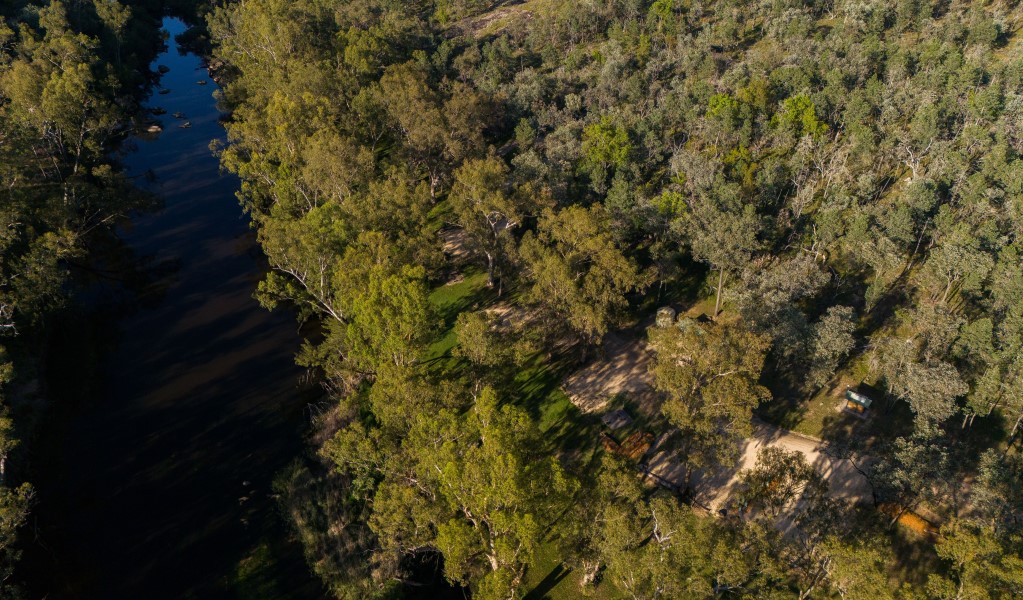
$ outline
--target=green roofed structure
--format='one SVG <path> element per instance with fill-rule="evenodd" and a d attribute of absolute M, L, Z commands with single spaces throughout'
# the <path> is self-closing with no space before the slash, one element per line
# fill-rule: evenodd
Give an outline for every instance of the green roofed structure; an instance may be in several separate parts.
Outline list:
<path fill-rule="evenodd" d="M 861 417 L 865 416 L 873 401 L 870 397 L 866 396 L 851 389 L 847 389 L 845 393 L 846 403 L 843 409 Z"/>

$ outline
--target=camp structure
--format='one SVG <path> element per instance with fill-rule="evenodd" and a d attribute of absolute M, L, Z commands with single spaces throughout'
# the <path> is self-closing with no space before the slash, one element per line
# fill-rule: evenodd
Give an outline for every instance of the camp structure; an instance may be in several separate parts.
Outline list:
<path fill-rule="evenodd" d="M 602 416 L 601 419 L 602 423 L 611 430 L 616 430 L 631 425 L 633 421 L 630 415 L 625 410 L 619 409 L 610 412 Z"/>
<path fill-rule="evenodd" d="M 850 388 L 845 391 L 845 403 L 842 410 L 860 417 L 865 418 L 873 401 L 871 398 Z"/>
<path fill-rule="evenodd" d="M 601 432 L 600 439 L 605 450 L 609 452 L 635 462 L 639 461 L 648 452 L 652 445 L 654 438 L 650 432 L 642 431 L 636 431 L 620 442 L 606 432 Z"/>

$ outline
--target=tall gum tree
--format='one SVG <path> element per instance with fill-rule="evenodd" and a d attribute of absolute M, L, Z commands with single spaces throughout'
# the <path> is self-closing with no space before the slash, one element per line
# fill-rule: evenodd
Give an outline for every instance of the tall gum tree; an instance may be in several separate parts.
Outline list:
<path fill-rule="evenodd" d="M 604 336 L 628 304 L 627 294 L 645 288 L 649 277 L 639 269 L 634 260 L 625 255 L 614 243 L 610 217 L 601 205 L 589 207 L 571 206 L 558 211 L 546 210 L 541 217 L 537 236 L 527 232 L 521 243 L 520 253 L 527 270 L 528 285 L 527 298 L 557 320 L 562 320 L 587 345 L 600 344 Z"/>
<path fill-rule="evenodd" d="M 695 470 L 730 466 L 738 456 L 740 440 L 752 434 L 752 412 L 760 403 L 770 399 L 770 392 L 758 383 L 769 342 L 765 337 L 750 332 L 740 323 L 726 322 L 704 325 L 685 318 L 677 326 L 657 327 L 649 329 L 649 339 L 657 354 L 652 367 L 656 388 L 668 396 L 660 410 L 676 431 L 673 437 L 678 456 L 685 468 L 687 488 Z"/>
<path fill-rule="evenodd" d="M 538 208 L 531 198 L 512 187 L 509 182 L 509 169 L 502 159 L 492 155 L 486 158 L 468 160 L 455 171 L 453 185 L 448 197 L 456 221 L 465 233 L 470 243 L 472 252 L 485 258 L 488 286 L 495 286 L 499 271 L 514 248 L 514 232 L 521 226 L 523 219 Z"/>
<path fill-rule="evenodd" d="M 690 211 L 689 232 L 693 255 L 699 260 L 706 263 L 719 272 L 715 297 L 714 317 L 720 313 L 722 292 L 727 273 L 739 270 L 745 266 L 759 247 L 758 236 L 760 229 L 760 218 L 753 204 L 744 204 L 704 202 L 695 202 Z"/>
<path fill-rule="evenodd" d="M 500 599 L 514 597 L 522 584 L 525 569 L 532 563 L 540 545 L 558 526 L 560 516 L 569 506 L 577 484 L 561 467 L 557 458 L 545 452 L 540 433 L 526 412 L 509 404 L 501 404 L 492 388 L 485 388 L 465 412 L 440 411 L 434 417 L 420 416 L 403 442 L 400 462 L 405 465 L 403 477 L 387 477 L 381 484 L 371 524 L 387 550 L 414 551 L 433 549 L 443 554 L 446 579 L 470 587 L 477 598 Z"/>

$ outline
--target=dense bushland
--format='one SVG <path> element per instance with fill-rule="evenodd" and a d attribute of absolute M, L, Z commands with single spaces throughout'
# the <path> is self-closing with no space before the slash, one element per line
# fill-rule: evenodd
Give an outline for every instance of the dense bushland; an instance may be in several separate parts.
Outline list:
<path fill-rule="evenodd" d="M 722 2 L 624 0 L 567 2 L 250 0 L 215 9 L 209 20 L 210 40 L 225 66 L 224 104 L 233 111 L 222 164 L 244 179 L 240 195 L 273 267 L 257 294 L 268 307 L 285 302 L 319 325 L 298 358 L 325 381 L 332 405 L 320 424 L 322 474 L 298 470 L 280 481 L 314 568 L 339 597 L 386 596 L 432 584 L 430 564 L 481 599 L 526 593 L 560 563 L 578 575 L 574 592 L 615 597 L 1011 597 L 1023 593 L 1019 438 L 1023 413 L 1023 246 L 1023 64 L 1017 31 L 1022 13 L 1015 2 Z M 710 318 L 651 333 L 660 409 L 644 417 L 669 439 L 686 474 L 731 466 L 755 412 L 786 427 L 809 427 L 837 455 L 861 457 L 880 510 L 847 507 L 826 494 L 827 482 L 798 455 L 768 455 L 741 479 L 744 512 L 719 519 L 701 514 L 686 483 L 677 495 L 643 487 L 628 464 L 600 448 L 593 419 L 574 410 L 557 387 L 561 377 L 600 352 L 608 332 L 641 323 L 662 303 Z M 810 414 L 837 386 L 862 380 L 878 388 L 874 419 L 863 423 Z M 925 511 L 944 523 L 938 538 L 913 537 L 892 524 L 909 511 Z"/>

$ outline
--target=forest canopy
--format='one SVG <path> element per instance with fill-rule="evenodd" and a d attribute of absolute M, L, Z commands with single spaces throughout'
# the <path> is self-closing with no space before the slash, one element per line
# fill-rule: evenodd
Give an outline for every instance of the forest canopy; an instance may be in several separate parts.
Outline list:
<path fill-rule="evenodd" d="M 1021 510 L 1023 339 L 1023 57 L 1018 32 L 1023 12 L 1014 1 L 714 1 L 249 0 L 217 7 L 208 18 L 210 42 L 225 67 L 224 105 L 232 111 L 221 163 L 244 181 L 239 193 L 272 267 L 257 295 L 269 308 L 284 303 L 313 326 L 298 360 L 324 381 L 330 407 L 316 425 L 319 462 L 282 476 L 278 485 L 313 568 L 337 597 L 387 597 L 426 586 L 465 588 L 478 598 L 510 598 L 532 592 L 560 597 L 701 597 L 1010 598 L 1023 594 Z M 851 464 L 870 492 L 849 503 L 805 453 L 770 447 L 736 477 L 733 501 L 719 512 L 705 510 L 698 481 L 740 465 L 742 443 L 768 424 L 815 438 L 819 455 Z M 562 383 L 574 373 L 617 357 L 623 345 L 642 348 L 651 367 L 628 377 L 652 383 L 601 400 L 631 416 L 634 437 L 610 429 Z M 666 453 L 682 473 L 666 486 L 650 482 L 648 457 Z M 873 395 L 866 420 L 839 411 L 847 386 Z M 657 307 L 680 312 L 665 325 L 653 325 Z"/>

